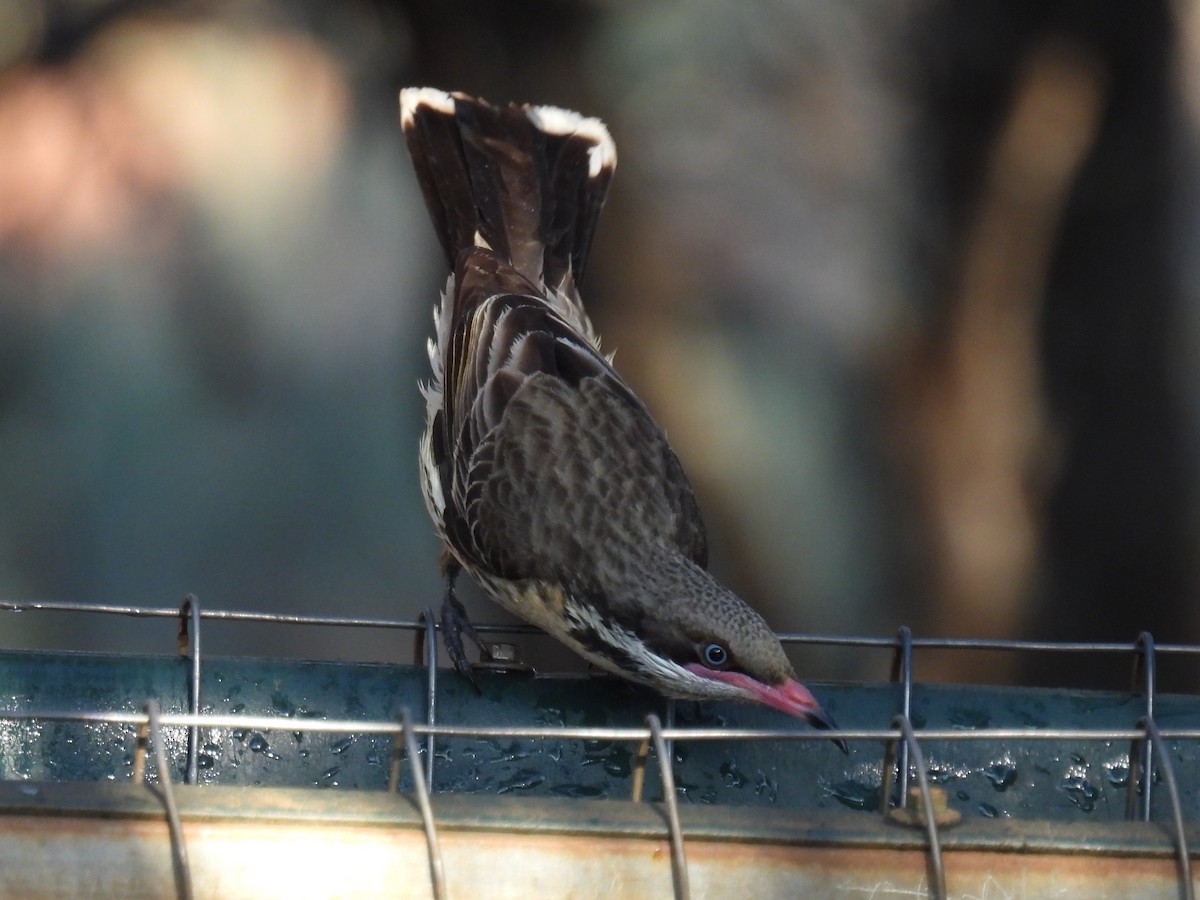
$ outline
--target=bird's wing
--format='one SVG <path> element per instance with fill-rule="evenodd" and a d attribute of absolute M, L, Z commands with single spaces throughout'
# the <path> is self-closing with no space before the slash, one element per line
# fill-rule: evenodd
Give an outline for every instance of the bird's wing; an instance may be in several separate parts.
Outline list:
<path fill-rule="evenodd" d="M 603 571 L 606 559 L 579 564 L 597 546 L 617 560 L 621 548 L 671 547 L 703 567 L 708 552 L 703 526 L 693 491 L 665 437 L 641 403 L 600 353 L 539 296 L 519 289 L 521 277 L 486 250 L 472 250 L 460 259 L 455 279 L 454 322 L 445 356 L 443 405 L 432 436 L 441 485 L 449 487 L 442 517 L 444 534 L 456 552 L 479 567 L 507 578 L 566 577 L 583 570 Z"/>

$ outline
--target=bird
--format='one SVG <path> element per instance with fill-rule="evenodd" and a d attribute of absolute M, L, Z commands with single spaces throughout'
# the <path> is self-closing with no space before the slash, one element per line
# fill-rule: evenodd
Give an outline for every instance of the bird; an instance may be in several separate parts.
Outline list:
<path fill-rule="evenodd" d="M 548 633 L 600 669 L 680 699 L 745 701 L 770 707 L 826 730 L 837 724 L 796 676 L 779 640 L 761 615 L 707 572 L 707 537 L 693 490 L 664 432 L 605 355 L 579 295 L 595 227 L 616 166 L 616 146 L 602 121 L 552 105 L 491 104 L 464 93 L 413 87 L 400 91 L 400 121 L 419 185 L 451 274 L 434 312 L 435 334 L 427 343 L 433 377 L 422 386 L 427 416 L 419 454 L 423 498 L 444 548 L 442 565 L 447 587 L 441 613 L 443 642 L 456 669 L 472 677 L 461 636 L 478 640 L 455 593 L 455 578 L 465 570 L 501 607 Z"/>

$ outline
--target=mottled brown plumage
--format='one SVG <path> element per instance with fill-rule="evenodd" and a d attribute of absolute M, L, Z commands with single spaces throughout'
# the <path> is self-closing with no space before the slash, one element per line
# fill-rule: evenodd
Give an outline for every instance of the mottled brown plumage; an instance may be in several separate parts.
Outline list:
<path fill-rule="evenodd" d="M 550 633 L 602 668 L 677 697 L 747 700 L 764 703 L 828 729 L 833 723 L 795 676 L 781 645 L 762 617 L 708 574 L 706 534 L 691 486 L 660 428 L 604 356 L 578 294 L 591 237 L 615 164 L 615 149 L 602 123 L 551 107 L 493 106 L 467 96 L 410 88 L 401 93 L 402 122 L 421 187 L 452 274 L 436 316 L 437 338 L 429 343 L 434 379 L 425 389 L 429 417 L 421 455 L 424 494 L 432 518 L 451 555 L 450 578 L 460 564 L 504 607 Z M 447 645 L 460 668 L 465 667 L 452 592 L 443 619 Z"/>

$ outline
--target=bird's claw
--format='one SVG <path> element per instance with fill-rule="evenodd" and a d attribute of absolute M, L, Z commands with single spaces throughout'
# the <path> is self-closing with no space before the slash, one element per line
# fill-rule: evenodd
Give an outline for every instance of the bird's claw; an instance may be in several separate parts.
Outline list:
<path fill-rule="evenodd" d="M 471 685 L 477 693 L 482 693 L 475 676 L 473 666 L 466 654 L 462 638 L 464 634 L 481 650 L 483 645 L 468 618 L 465 609 L 456 596 L 452 583 L 448 588 L 441 607 L 441 627 L 443 642 L 448 655 L 455 668 Z"/>

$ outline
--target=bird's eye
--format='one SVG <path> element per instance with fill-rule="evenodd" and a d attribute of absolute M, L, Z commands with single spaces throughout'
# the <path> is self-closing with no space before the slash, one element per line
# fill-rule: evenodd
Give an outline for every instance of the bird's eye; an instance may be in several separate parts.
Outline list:
<path fill-rule="evenodd" d="M 723 669 L 730 663 L 730 654 L 727 648 L 723 644 L 715 642 L 710 642 L 702 646 L 700 652 L 701 659 L 706 666 L 715 669 Z"/>

